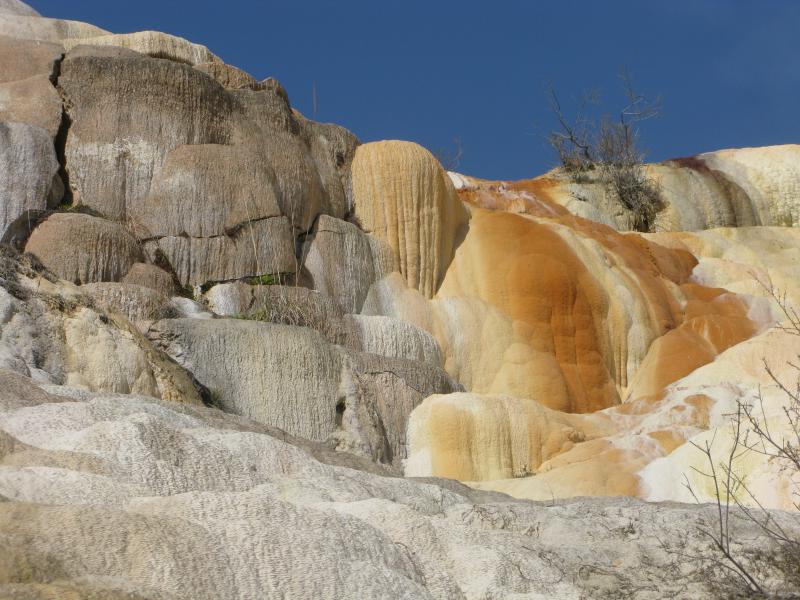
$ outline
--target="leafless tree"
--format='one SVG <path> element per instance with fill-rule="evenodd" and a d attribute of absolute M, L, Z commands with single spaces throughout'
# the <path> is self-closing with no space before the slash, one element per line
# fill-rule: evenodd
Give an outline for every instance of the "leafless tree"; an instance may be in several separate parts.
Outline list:
<path fill-rule="evenodd" d="M 621 69 L 620 76 L 627 102 L 615 117 L 606 115 L 597 120 L 589 109 L 598 103 L 599 95 L 595 92 L 584 95 L 574 119 L 569 119 L 565 114 L 558 96 L 553 86 L 548 90 L 551 109 L 559 124 L 559 129 L 549 133 L 548 141 L 555 152 L 562 168 L 573 181 L 580 183 L 587 181 L 587 172 L 596 171 L 599 180 L 631 214 L 633 230 L 649 231 L 652 227 L 655 216 L 661 206 L 658 184 L 649 174 L 644 164 L 645 155 L 640 146 L 640 124 L 659 115 L 661 111 L 661 103 L 659 98 L 652 100 L 635 90 L 627 70 Z"/>
<path fill-rule="evenodd" d="M 730 418 L 732 445 L 723 462 L 714 461 L 712 450 L 716 436 L 702 445 L 691 442 L 705 456 L 706 470 L 694 468 L 695 472 L 712 482 L 716 507 L 716 522 L 713 528 L 699 530 L 709 538 L 718 556 L 710 559 L 722 570 L 727 570 L 741 585 L 741 591 L 751 596 L 770 597 L 772 592 L 766 584 L 771 580 L 779 581 L 785 589 L 794 589 L 797 595 L 781 597 L 800 597 L 800 537 L 798 533 L 798 520 L 785 515 L 782 521 L 777 512 L 768 510 L 748 485 L 744 476 L 736 472 L 735 465 L 737 460 L 749 453 L 759 454 L 787 474 L 800 475 L 800 367 L 797 361 L 787 363 L 795 375 L 795 381 L 791 386 L 780 379 L 767 360 L 763 358 L 763 364 L 770 381 L 785 399 L 781 417 L 783 426 L 779 432 L 769 423 L 763 393 L 760 388 L 753 402 L 740 397 Z M 735 506 L 736 516 L 756 524 L 771 544 L 771 548 L 746 547 L 738 552 L 731 543 L 734 537 L 731 526 L 732 510 Z M 796 311 L 786 299 L 786 294 L 778 292 L 771 283 L 766 285 L 759 280 L 787 318 L 778 328 L 794 335 L 800 335 L 800 323 Z M 793 502 L 795 510 L 800 511 L 800 490 L 795 489 Z M 695 499 L 699 500 L 687 477 L 685 485 Z"/>
<path fill-rule="evenodd" d="M 551 84 L 548 90 L 549 101 L 551 110 L 558 121 L 560 129 L 548 133 L 548 142 L 556 153 L 560 166 L 573 178 L 579 178 L 583 172 L 594 168 L 597 162 L 595 154 L 596 122 L 590 116 L 589 107 L 598 103 L 600 95 L 595 91 L 584 94 L 574 119 L 569 119 L 563 111 L 561 102 L 555 89 Z"/>
<path fill-rule="evenodd" d="M 453 150 L 442 148 L 436 151 L 434 155 L 439 162 L 446 171 L 456 171 L 460 163 L 460 161 L 463 155 L 463 150 L 460 138 L 453 138 Z"/>

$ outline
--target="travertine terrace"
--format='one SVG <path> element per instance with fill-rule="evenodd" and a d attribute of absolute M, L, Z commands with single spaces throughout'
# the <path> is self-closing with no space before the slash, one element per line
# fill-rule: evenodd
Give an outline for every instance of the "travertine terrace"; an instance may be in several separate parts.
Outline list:
<path fill-rule="evenodd" d="M 778 381 L 794 387 L 800 338 L 780 326 L 785 316 L 770 290 L 782 290 L 787 304 L 800 303 L 800 145 L 724 150 L 646 166 L 660 186 L 663 204 L 650 234 L 630 232 L 631 212 L 594 183 L 574 184 L 558 170 L 524 181 L 488 181 L 446 171 L 429 151 L 410 141 L 362 142 L 344 127 L 312 121 L 293 109 L 288 92 L 274 79 L 259 81 L 191 41 L 154 31 L 116 34 L 85 23 L 46 18 L 18 0 L 0 0 L 0 596 L 11 598 L 701 598 L 717 589 L 702 559 L 713 551 L 699 529 L 715 519 L 714 507 L 698 505 L 683 483 L 688 480 L 701 503 L 715 500 L 715 489 L 697 471 L 705 458 L 695 447 L 713 439 L 713 456 L 724 457 L 732 444 L 729 415 L 740 399 L 762 399 L 767 421 L 780 433 L 787 397 L 762 366 L 768 360 Z M 754 494 L 744 502 L 761 503 L 793 532 L 798 475 L 753 452 L 733 463 Z M 755 545 L 770 545 L 756 524 L 742 519 L 735 531 Z M 792 593 L 780 580 L 769 582 L 775 592 Z"/>

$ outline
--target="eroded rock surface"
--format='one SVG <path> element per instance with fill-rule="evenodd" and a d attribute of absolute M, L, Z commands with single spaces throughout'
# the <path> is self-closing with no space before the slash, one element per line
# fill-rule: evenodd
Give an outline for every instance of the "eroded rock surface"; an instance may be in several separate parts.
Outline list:
<path fill-rule="evenodd" d="M 484 495 L 445 480 L 416 481 L 380 476 L 338 465 L 328 451 L 252 422 L 211 409 L 183 407 L 142 397 L 103 396 L 57 387 L 36 390 L 22 378 L 0 389 L 0 429 L 4 437 L 0 468 L 0 524 L 6 542 L 0 589 L 3 594 L 96 594 L 104 597 L 209 598 L 291 594 L 301 597 L 373 598 L 480 598 L 488 596 L 550 598 L 582 596 L 647 598 L 665 594 L 679 598 L 703 596 L 718 583 L 705 574 L 701 561 L 686 561 L 663 550 L 660 539 L 679 540 L 681 552 L 704 553 L 707 543 L 695 527 L 711 514 L 692 507 L 647 504 L 633 500 L 522 503 L 501 495 Z M 736 532 L 748 539 L 761 540 L 755 525 L 735 521 Z M 59 578 L 53 579 L 53 552 L 59 556 Z"/>
<path fill-rule="evenodd" d="M 427 297 L 432 297 L 440 285 L 464 231 L 467 217 L 450 180 L 433 155 L 423 148 L 410 142 L 385 141 L 366 144 L 358 148 L 353 165 L 353 190 L 355 216 L 366 232 L 388 244 L 396 254 L 398 269 L 405 277 L 409 286 L 417 289 Z"/>
<path fill-rule="evenodd" d="M 724 588 L 702 559 L 714 553 L 698 528 L 713 523 L 714 513 L 694 506 L 646 504 L 619 496 L 690 503 L 685 478 L 701 500 L 715 501 L 695 445 L 712 444 L 715 461 L 731 452 L 730 416 L 738 401 L 759 402 L 771 430 L 788 436 L 786 389 L 794 389 L 799 339 L 784 328 L 799 297 L 798 146 L 720 151 L 646 167 L 659 182 L 662 204 L 651 235 L 624 233 L 637 219 L 597 181 L 571 182 L 557 171 L 519 182 L 488 182 L 445 171 L 429 151 L 409 142 L 360 143 L 343 127 L 309 121 L 290 105 L 288 93 L 272 78 L 259 81 L 190 41 L 157 32 L 111 34 L 87 24 L 44 18 L 18 0 L 0 0 L 0 235 L 27 255 L 0 246 L 0 595 L 13 597 L 142 598 L 314 597 L 441 598 L 705 597 Z M 739 500 L 792 511 L 799 479 L 776 461 L 745 452 L 733 462 L 752 494 Z M 736 533 L 760 551 L 773 551 L 753 523 L 733 517 Z M 789 592 L 789 581 L 768 581 L 771 592 Z M 607 500 L 555 500 L 578 496 L 608 496 Z M 747 561 L 747 546 L 734 548 Z"/>
<path fill-rule="evenodd" d="M 144 256 L 135 237 L 123 226 L 101 218 L 79 213 L 55 213 L 34 229 L 25 247 L 25 251 L 32 254 L 61 278 L 77 284 L 120 280 L 134 264 L 143 260 Z"/>
<path fill-rule="evenodd" d="M 193 318 L 155 322 L 148 333 L 153 342 L 190 372 L 208 389 L 215 403 L 223 409 L 284 430 L 293 435 L 317 441 L 334 440 L 334 444 L 384 462 L 397 462 L 405 457 L 405 428 L 408 415 L 428 394 L 455 391 L 459 388 L 445 373 L 435 366 L 407 359 L 355 352 L 332 344 L 312 328 L 234 319 L 197 320 Z"/>
<path fill-rule="evenodd" d="M 59 168 L 52 142 L 46 131 L 40 128 L 22 123 L 0 122 L 0 242 L 17 245 L 24 242 L 33 225 L 41 214 L 58 203 L 63 193 L 63 186 L 58 174 Z"/>

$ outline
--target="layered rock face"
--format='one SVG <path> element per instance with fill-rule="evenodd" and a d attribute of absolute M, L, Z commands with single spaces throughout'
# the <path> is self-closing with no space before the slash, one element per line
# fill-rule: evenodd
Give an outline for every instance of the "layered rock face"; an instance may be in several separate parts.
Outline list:
<path fill-rule="evenodd" d="M 229 90 L 216 80 L 222 77 L 224 64 L 203 48 L 171 36 L 149 32 L 121 36 L 109 35 L 60 39 L 61 45 L 17 38 L 35 34 L 18 31 L 15 38 L 2 37 L 3 61 L 14 67 L 4 70 L 2 84 L 9 100 L 0 107 L 0 118 L 28 123 L 34 130 L 15 123 L 3 126 L 2 149 L 24 144 L 29 149 L 26 154 L 3 152 L 4 168 L 27 174 L 13 179 L 14 188 L 0 189 L 4 201 L 3 236 L 20 238 L 20 218 L 31 219 L 64 199 L 76 209 L 123 224 L 141 242 L 150 262 L 168 263 L 181 285 L 198 285 L 266 274 L 298 272 L 294 236 L 307 232 L 320 212 L 342 218 L 346 210 L 349 167 L 358 139 L 337 126 L 314 123 L 292 113 L 285 91 L 273 80 Z M 38 130 L 43 129 L 63 147 L 61 178 L 56 177 L 56 154 Z M 81 250 L 90 255 L 101 240 L 93 238 Z M 104 272 L 97 281 L 116 281 Z M 69 237 L 69 231 L 58 232 L 58 237 Z M 63 224 L 50 221 L 51 230 Z"/>
<path fill-rule="evenodd" d="M 648 166 L 663 196 L 652 234 L 627 233 L 633 215 L 596 182 L 571 183 L 557 172 L 519 182 L 491 182 L 445 172 L 430 152 L 408 141 L 359 142 L 347 129 L 304 119 L 275 79 L 258 81 L 198 44 L 159 32 L 113 34 L 87 24 L 44 18 L 18 0 L 0 0 L 0 535 L 0 596 L 100 598 L 484 598 L 705 597 L 723 588 L 698 557 L 714 553 L 700 529 L 716 518 L 704 508 L 635 500 L 692 502 L 684 478 L 701 501 L 716 500 L 698 445 L 722 462 L 735 444 L 729 417 L 741 402 L 758 407 L 771 431 L 784 439 L 796 434 L 786 420 L 798 374 L 792 363 L 800 351 L 794 307 L 800 298 L 799 164 L 798 146 L 720 151 Z M 794 501 L 800 478 L 781 462 L 740 451 L 731 465 L 749 486 L 738 501 L 761 504 L 795 536 Z M 757 524 L 736 518 L 735 532 L 767 554 L 774 550 Z M 774 578 L 768 590 L 788 594 L 792 583 Z"/>

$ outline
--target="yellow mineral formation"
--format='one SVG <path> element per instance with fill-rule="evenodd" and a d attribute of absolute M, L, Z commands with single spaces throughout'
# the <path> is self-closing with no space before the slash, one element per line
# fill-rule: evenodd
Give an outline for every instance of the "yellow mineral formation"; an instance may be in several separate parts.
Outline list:
<path fill-rule="evenodd" d="M 373 290 L 385 311 L 408 315 L 435 334 L 442 348 L 446 368 L 469 392 L 428 397 L 411 415 L 407 433 L 409 456 L 405 466 L 407 475 L 453 477 L 477 487 L 534 499 L 587 495 L 629 495 L 656 500 L 691 500 L 680 484 L 684 474 L 702 466 L 703 455 L 691 444 L 716 439 L 715 458 L 730 450 L 729 416 L 739 398 L 756 400 L 761 389 L 770 426 L 779 432 L 787 397 L 770 382 L 761 360 L 765 357 L 783 378 L 798 375 L 788 364 L 800 339 L 772 327 L 783 315 L 770 290 L 786 292 L 789 302 L 800 300 L 800 230 L 765 226 L 647 234 L 622 233 L 599 222 L 601 202 L 573 210 L 562 182 L 548 176 L 516 183 L 483 181 L 452 174 L 462 200 L 470 207 L 469 227 L 428 310 L 388 280 Z M 706 222 L 772 221 L 778 206 L 791 210 L 789 166 L 777 161 L 774 184 L 761 172 L 768 168 L 748 151 L 718 153 L 658 167 L 675 182 L 700 177 L 720 198 L 698 197 Z M 736 469 L 749 480 L 757 499 L 774 507 L 791 508 L 792 482 L 771 463 L 755 456 L 739 459 Z M 707 481 L 689 477 L 701 499 L 713 500 Z M 750 211 L 733 192 L 752 180 L 760 183 L 745 193 Z M 705 165 L 713 160 L 739 187 L 733 187 Z M 769 153 L 782 156 L 795 147 Z M 718 206 L 702 208 L 704 201 Z"/>
<path fill-rule="evenodd" d="M 613 430 L 613 425 L 607 417 L 591 415 L 572 415 L 551 410 L 534 401 L 506 396 L 496 396 L 467 393 L 429 396 L 414 412 L 408 428 L 408 440 L 413 450 L 406 463 L 406 470 L 409 474 L 433 472 L 440 476 L 467 481 L 494 480 L 530 475 L 546 460 L 570 449 L 577 443 L 607 435 Z"/>
<path fill-rule="evenodd" d="M 467 216 L 450 179 L 432 154 L 417 144 L 400 141 L 381 141 L 358 146 L 352 166 L 352 181 L 355 215 L 364 230 L 389 244 L 396 254 L 397 266 L 410 287 L 418 289 L 426 297 L 432 297 L 440 285 L 460 238 L 464 233 Z"/>
<path fill-rule="evenodd" d="M 434 303 L 438 336 L 443 347 L 448 371 L 472 392 L 499 393 L 535 399 L 547 407 L 567 412 L 589 412 L 617 404 L 653 341 L 683 321 L 681 284 L 688 276 L 693 263 L 686 252 L 666 250 L 635 236 L 622 236 L 610 228 L 569 216 L 534 217 L 528 214 L 513 214 L 474 208 L 468 233 L 458 250 Z"/>

